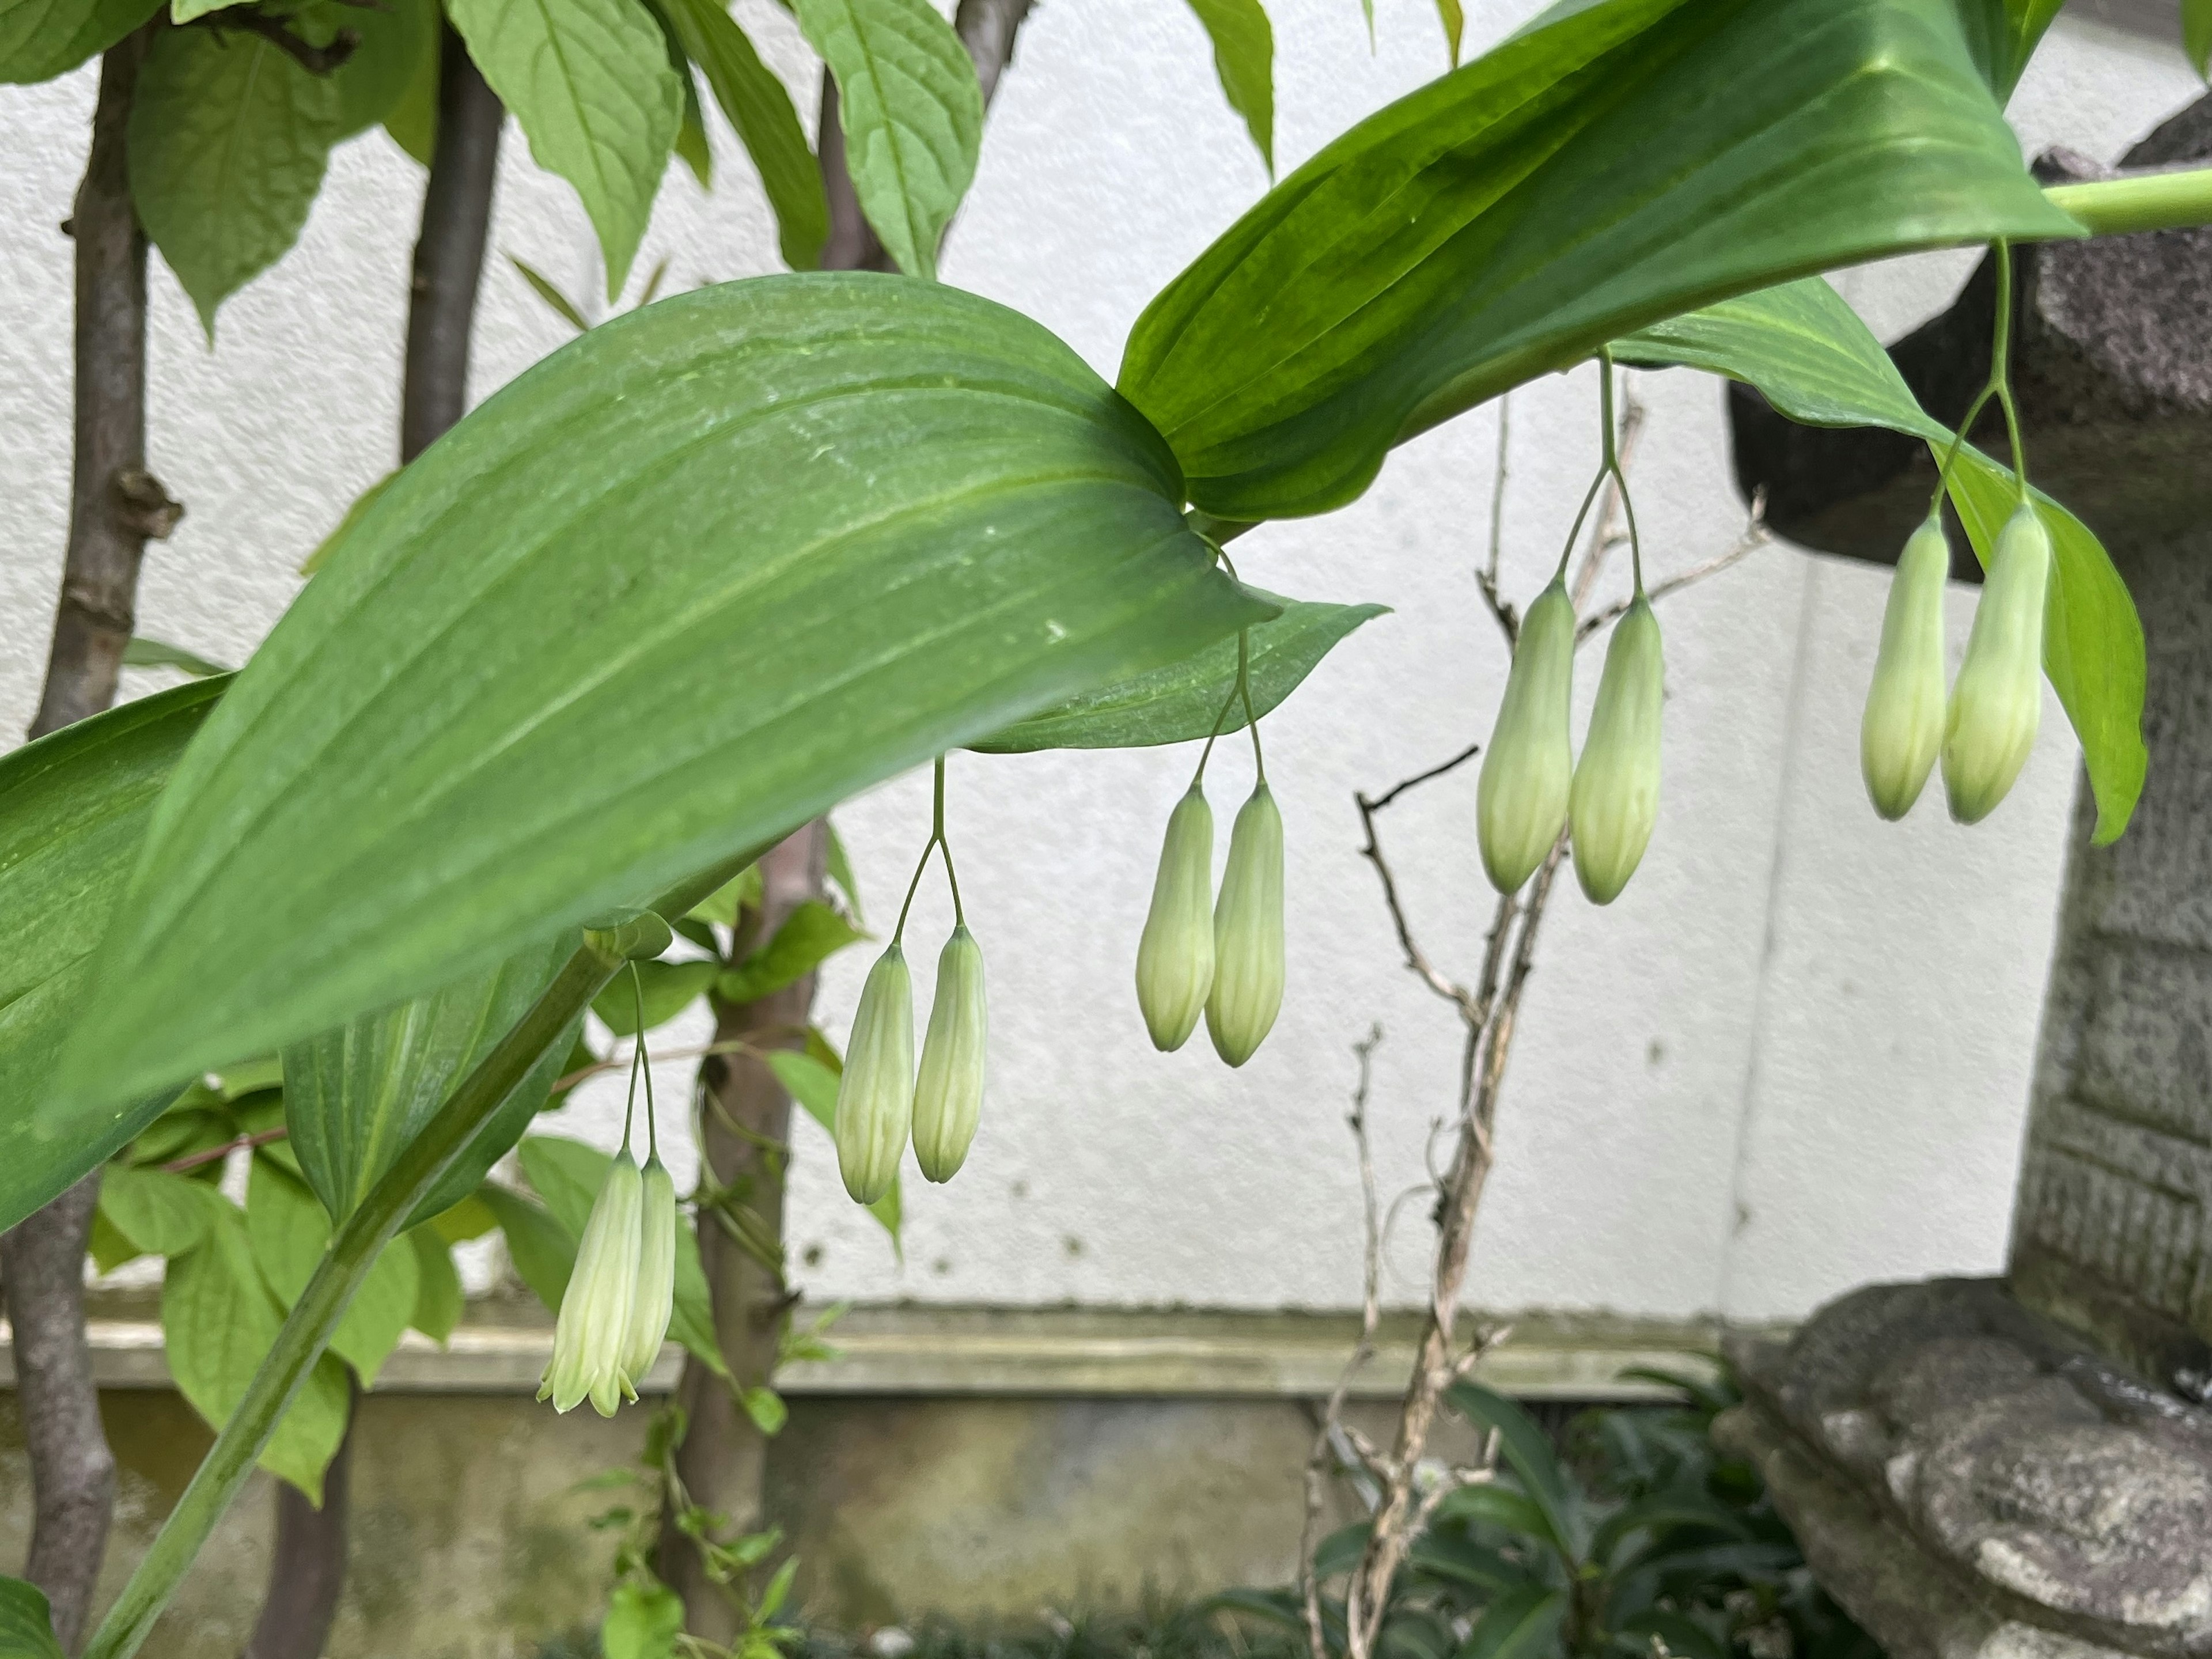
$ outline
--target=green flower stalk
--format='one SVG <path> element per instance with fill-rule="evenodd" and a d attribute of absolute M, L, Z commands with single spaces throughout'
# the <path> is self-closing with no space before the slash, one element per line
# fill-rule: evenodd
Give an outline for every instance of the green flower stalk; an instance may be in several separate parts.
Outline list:
<path fill-rule="evenodd" d="M 627 1370 L 641 1249 L 641 1177 L 626 1146 L 611 1164 L 588 1218 L 557 1316 L 553 1356 L 541 1380 L 538 1400 L 551 1398 L 558 1413 L 565 1413 L 586 1398 L 602 1416 L 611 1417 L 625 1395 L 635 1400 L 634 1380 Z"/>
<path fill-rule="evenodd" d="M 2033 747 L 2042 712 L 2041 665 L 2045 597 L 2052 553 L 2048 532 L 2032 506 L 2023 502 L 2001 531 L 1976 611 L 1966 651 L 1949 700 L 1941 761 L 1952 816 L 1969 825 L 1986 817 L 2008 793 Z"/>
<path fill-rule="evenodd" d="M 1564 580 L 1556 577 L 1530 607 L 1521 625 L 1505 690 L 1478 783 L 1478 840 L 1486 873 L 1498 892 L 1516 892 L 1546 858 L 1567 821 L 1573 765 L 1570 721 L 1576 617 Z"/>
<path fill-rule="evenodd" d="M 1259 1048 L 1279 1016 L 1285 981 L 1283 825 L 1270 790 L 1262 780 L 1237 816 L 1213 923 L 1213 976 L 1205 1010 L 1209 1033 L 1219 1056 L 1231 1066 L 1241 1066 Z"/>
<path fill-rule="evenodd" d="M 883 953 L 868 974 L 858 1006 L 835 1108 L 834 1133 L 841 1173 L 848 1194 L 858 1204 L 871 1205 L 883 1198 L 893 1184 L 908 1138 L 915 1094 L 915 1057 L 909 971 L 900 946 L 895 942 Z"/>
<path fill-rule="evenodd" d="M 631 1399 L 658 1358 L 672 1319 L 678 1221 L 677 1196 L 673 1177 L 654 1152 L 642 1171 L 641 1240 L 636 1285 L 625 1346 L 624 1368 Z"/>
<path fill-rule="evenodd" d="M 1152 1041 L 1160 1051 L 1176 1051 L 1188 1040 L 1206 1007 L 1216 971 L 1212 863 L 1214 833 L 1212 814 L 1200 786 L 1194 782 L 1173 810 L 1164 837 L 1151 902 L 1137 953 L 1135 978 L 1138 999 Z"/>
<path fill-rule="evenodd" d="M 1886 606 L 1876 663 L 1863 718 L 1861 737 L 1862 773 L 1870 799 L 1881 817 L 1893 821 L 1905 817 L 1920 795 L 1942 746 L 1945 726 L 1944 599 L 1951 550 L 1939 515 L 1932 514 L 1909 539 L 1899 560 Z"/>
<path fill-rule="evenodd" d="M 913 1140 L 917 1162 L 927 1180 L 939 1183 L 950 1181 L 964 1162 L 977 1128 L 983 1091 L 986 1051 L 986 1004 L 982 952 L 971 933 L 962 923 L 957 926 L 939 956 L 933 1001 L 923 1046 L 913 1109 Z"/>
<path fill-rule="evenodd" d="M 1647 599 L 1639 592 L 1616 625 L 1610 641 L 1586 742 L 1572 777 L 1571 802 L 1571 845 L 1575 870 L 1584 893 L 1596 904 L 1607 904 L 1619 896 L 1639 865 L 1656 824 L 1661 777 L 1661 739 L 1664 690 L 1662 638 L 1657 619 Z"/>

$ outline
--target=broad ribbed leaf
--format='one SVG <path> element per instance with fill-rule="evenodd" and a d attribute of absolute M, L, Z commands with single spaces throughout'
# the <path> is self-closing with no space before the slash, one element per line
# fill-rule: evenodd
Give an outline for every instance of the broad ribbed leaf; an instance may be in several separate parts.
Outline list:
<path fill-rule="evenodd" d="M 307 1182 L 332 1217 L 348 1216 L 450 1094 L 532 1004 L 573 946 L 565 937 L 556 944 L 531 945 L 486 972 L 289 1047 L 283 1054 L 288 1139 Z M 550 1045 L 416 1212 L 409 1225 L 436 1215 L 471 1191 L 528 1126 L 566 1062 L 569 1041 Z"/>
<path fill-rule="evenodd" d="M 2076 235 L 2079 228 L 2042 198 L 1974 60 L 1954 6 L 1934 0 L 1619 0 L 1566 12 L 1367 119 L 1277 186 L 1151 305 L 1132 335 L 1121 387 L 1171 441 L 1200 507 L 1232 521 L 1320 512 L 1352 500 L 1369 484 L 1391 446 L 1538 374 L 1571 365 L 1607 339 L 1677 312 L 1811 271 L 1911 248 L 1995 238 Z"/>
<path fill-rule="evenodd" d="M 42 1591 L 27 1581 L 0 1576 L 0 1652 L 14 1659 L 64 1659 L 64 1652 L 53 1634 L 49 1602 Z"/>
<path fill-rule="evenodd" d="M 64 1043 L 89 994 L 89 955 L 127 885 L 157 793 L 228 681 L 210 679 L 179 686 L 82 721 L 0 757 L 0 937 L 9 943 L 0 953 L 0 1100 L 34 1102 L 47 1085 Z M 118 1109 L 73 1118 L 65 1134 L 41 1135 L 27 1109 L 0 1111 L 0 1228 L 9 1227 L 88 1170 L 116 1152 L 167 1104 L 176 1091 L 167 1088 Z"/>
<path fill-rule="evenodd" d="M 861 788 L 1083 690 L 1188 656 L 1256 617 L 1176 509 L 1181 482 L 1159 440 L 1066 347 L 1034 323 L 971 295 L 874 276 L 763 277 L 672 298 L 593 329 L 510 384 L 392 480 L 241 672 L 173 775 L 44 1121 L 59 1133 L 181 1075 L 289 1043 L 443 985 L 597 914 L 645 902 L 687 875 L 775 839 Z"/>
<path fill-rule="evenodd" d="M 344 132 L 344 101 L 335 77 L 310 74 L 271 40 L 240 32 L 195 27 L 166 28 L 155 36 L 140 73 L 127 131 L 131 195 L 143 228 L 195 305 L 211 342 L 216 309 L 226 298 L 282 257 L 297 240 L 324 177 L 329 150 Z"/>
<path fill-rule="evenodd" d="M 409 1322 L 413 1328 L 443 1346 L 465 1312 L 465 1294 L 449 1244 L 433 1228 L 426 1225 L 413 1227 L 404 1235 L 404 1242 L 415 1251 L 417 1286 L 416 1299 Z"/>
<path fill-rule="evenodd" d="M 927 0 L 793 0 L 800 27 L 835 76 L 848 167 L 860 208 L 898 267 L 909 275 L 934 279 L 938 243 L 974 175 L 981 136 L 984 107 L 974 64 L 951 27 Z"/>
<path fill-rule="evenodd" d="M 619 294 L 629 270 L 681 122 L 684 94 L 657 22 L 638 0 L 450 0 L 447 11 L 489 84 L 520 123 L 537 163 L 574 186 L 601 244 L 610 301 Z"/>
<path fill-rule="evenodd" d="M 1247 724 L 1242 698 L 1231 699 L 1237 672 L 1237 643 L 1231 639 L 1178 664 L 1087 694 L 969 746 L 982 752 L 1011 753 L 1054 748 L 1117 748 L 1146 746 L 1203 738 L 1216 731 L 1239 732 Z M 1386 606 L 1293 600 L 1252 588 L 1253 596 L 1281 608 L 1279 615 L 1250 629 L 1249 685 L 1255 714 L 1262 717 L 1285 700 L 1329 651 L 1365 621 L 1387 612 Z"/>
<path fill-rule="evenodd" d="M 246 1209 L 246 1229 L 253 1256 L 270 1289 L 286 1310 L 292 1308 L 323 1257 L 332 1231 L 330 1216 L 306 1183 L 272 1163 L 264 1150 L 253 1159 Z M 369 1387 L 414 1314 L 419 1280 L 414 1243 L 403 1237 L 383 1249 L 330 1337 L 330 1352 L 352 1366 L 364 1388 Z"/>
<path fill-rule="evenodd" d="M 160 7 L 161 0 L 0 0 L 0 83 L 32 83 L 49 79 L 70 70 L 110 47 L 152 15 Z"/>
<path fill-rule="evenodd" d="M 1218 77 L 1230 106 L 1243 119 L 1272 175 L 1273 104 L 1272 27 L 1261 0 L 1188 0 L 1212 42 Z"/>
<path fill-rule="evenodd" d="M 204 1242 L 215 1221 L 216 1208 L 228 1203 L 208 1183 L 161 1170 L 133 1168 L 118 1164 L 102 1171 L 99 1202 L 100 1214 L 139 1252 L 165 1256 L 180 1255 Z"/>
<path fill-rule="evenodd" d="M 828 230 L 828 210 L 816 158 L 782 81 L 763 63 L 746 33 L 717 0 L 666 0 L 667 16 L 690 58 L 705 76 L 717 102 L 747 149 L 777 221 L 780 252 L 793 270 L 816 268 Z"/>
<path fill-rule="evenodd" d="M 1923 410 L 1876 338 L 1827 283 L 1816 277 L 1754 293 L 1646 329 L 1613 344 L 1625 362 L 1687 364 L 1751 383 L 1782 413 L 1810 425 L 1881 425 L 1926 441 L 1940 461 L 1953 433 Z M 2053 540 L 2053 580 L 2047 592 L 2045 669 L 2075 731 L 2099 811 L 2095 844 L 2106 844 L 2124 832 L 2141 793 L 2148 760 L 2141 727 L 2148 667 L 2141 622 L 2125 584 L 2094 533 L 2056 501 L 2036 490 L 2035 501 Z M 1951 481 L 1951 499 L 1984 566 L 2017 497 L 2010 471 L 1970 447 L 1961 449 Z"/>
<path fill-rule="evenodd" d="M 1567 1593 L 1561 1589 L 1547 1589 L 1538 1584 L 1526 1583 L 1510 1588 L 1491 1601 L 1457 1652 L 1457 1659 L 1537 1659 L 1553 1652 L 1559 1627 L 1567 1609 Z"/>

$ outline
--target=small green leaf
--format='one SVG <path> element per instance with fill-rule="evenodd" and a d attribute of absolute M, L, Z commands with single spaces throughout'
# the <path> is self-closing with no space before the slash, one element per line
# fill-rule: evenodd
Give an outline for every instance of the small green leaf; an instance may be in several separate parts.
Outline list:
<path fill-rule="evenodd" d="M 669 1335 L 721 1379 L 735 1381 L 720 1351 L 714 1326 L 714 1311 L 696 1231 L 690 1219 L 680 1218 L 677 1235 L 674 1297 Z"/>
<path fill-rule="evenodd" d="M 579 333 L 587 331 L 591 325 L 575 302 L 571 300 L 548 277 L 519 257 L 508 253 L 508 261 L 540 301 Z"/>
<path fill-rule="evenodd" d="M 145 231 L 192 300 L 211 344 L 216 309 L 225 299 L 283 256 L 297 239 L 324 177 L 329 152 L 344 130 L 342 94 L 331 77 L 312 75 L 264 37 L 215 27 L 167 28 L 155 34 L 140 72 L 127 130 L 132 197 Z"/>
<path fill-rule="evenodd" d="M 1231 107 L 1242 118 L 1272 177 L 1273 172 L 1273 42 L 1271 25 L 1261 0 L 1188 0 L 1211 40 L 1218 76 Z"/>
<path fill-rule="evenodd" d="M 769 1387 L 757 1385 L 744 1389 L 739 1399 L 748 1416 L 763 1437 L 773 1437 L 781 1432 L 788 1419 L 788 1408 L 781 1396 Z"/>
<path fill-rule="evenodd" d="M 1550 1439 L 1521 1405 L 1480 1383 L 1462 1381 L 1448 1389 L 1447 1401 L 1478 1430 L 1494 1429 L 1498 1431 L 1500 1454 L 1523 1492 L 1542 1515 L 1545 1524 L 1541 1537 L 1570 1561 L 1580 1557 L 1578 1503 Z"/>
<path fill-rule="evenodd" d="M 847 906 L 855 923 L 863 923 L 865 919 L 857 884 L 846 847 L 835 825 L 824 817 L 826 877 L 842 894 Z"/>
<path fill-rule="evenodd" d="M 449 1245 L 461 1243 L 483 1236 L 500 1225 L 499 1219 L 484 1200 L 485 1188 L 482 1187 L 424 1224 Z"/>
<path fill-rule="evenodd" d="M 385 474 L 366 488 L 349 505 L 338 523 L 299 566 L 299 574 L 312 575 L 326 562 L 341 541 L 399 473 L 395 470 Z"/>
<path fill-rule="evenodd" d="M 330 1218 L 307 1185 L 258 1156 L 252 1162 L 245 1211 L 246 1229 L 255 1261 L 277 1301 L 288 1310 L 296 1301 L 322 1258 L 331 1235 Z"/>
<path fill-rule="evenodd" d="M 330 1351 L 351 1366 L 363 1389 L 373 1388 L 378 1373 L 416 1315 L 422 1284 L 416 1245 L 409 1237 L 393 1239 L 380 1254 L 331 1336 Z"/>
<path fill-rule="evenodd" d="M 951 24 L 927 0 L 793 0 L 800 28 L 835 76 L 850 174 L 863 212 L 901 270 L 933 281 L 938 243 L 974 175 L 982 131 L 983 106 L 974 64 Z"/>
<path fill-rule="evenodd" d="M 826 1131 L 833 1133 L 840 1072 L 815 1054 L 772 1049 L 766 1057 L 769 1066 L 796 1102 Z M 898 1249 L 902 1214 L 900 1182 L 896 1178 L 887 1194 L 868 1207 L 871 1213 L 891 1237 L 895 1249 Z"/>
<path fill-rule="evenodd" d="M 442 1346 L 447 1342 L 466 1307 L 464 1291 L 449 1244 L 434 1226 L 422 1225 L 410 1229 L 404 1237 L 415 1253 L 417 1289 L 415 1304 L 409 1320 L 410 1326 Z"/>
<path fill-rule="evenodd" d="M 627 0 L 450 0 L 447 11 L 488 83 L 520 124 L 537 163 L 574 185 L 599 236 L 605 264 L 607 298 L 618 296 L 627 276 L 681 122 L 683 94 L 659 29 L 646 8 Z"/>
<path fill-rule="evenodd" d="M 758 906 L 762 890 L 762 876 L 757 864 L 750 864 L 690 912 L 692 917 L 734 928 L 739 909 L 745 905 Z"/>
<path fill-rule="evenodd" d="M 134 635 L 126 643 L 122 661 L 128 666 L 171 666 L 198 678 L 224 675 L 234 672 L 179 646 L 141 635 Z"/>
<path fill-rule="evenodd" d="M 704 959 L 675 963 L 654 960 L 635 963 L 639 985 L 633 987 L 629 972 L 619 972 L 593 1001 L 592 1009 L 613 1036 L 634 1036 L 639 1030 L 639 1001 L 641 990 L 643 1029 L 648 1031 L 678 1017 L 713 986 L 721 970 L 719 961 Z"/>
<path fill-rule="evenodd" d="M 780 252 L 793 270 L 816 269 L 828 230 L 828 210 L 818 165 L 782 81 L 763 63 L 750 40 L 719 0 L 667 0 L 669 18 L 690 58 L 707 78 L 710 90 L 749 153 L 777 220 Z"/>
<path fill-rule="evenodd" d="M 216 1206 L 228 1207 L 227 1201 L 204 1182 L 157 1169 L 141 1169 L 112 1164 L 102 1172 L 99 1205 L 100 1215 L 139 1252 L 164 1256 L 181 1255 L 204 1242 L 215 1221 Z"/>
<path fill-rule="evenodd" d="M 682 88 L 682 115 L 674 143 L 675 154 L 687 164 L 702 191 L 712 189 L 712 155 L 691 63 L 662 0 L 647 0 L 647 8 L 662 33 L 672 70 Z M 656 287 L 666 263 L 665 258 L 654 274 L 653 285 Z M 651 302 L 649 294 L 640 304 Z"/>
<path fill-rule="evenodd" d="M 722 973 L 714 981 L 716 994 L 722 1002 L 736 1006 L 757 1001 L 796 982 L 836 951 L 866 937 L 844 916 L 820 901 L 805 900 L 795 907 L 772 938 L 737 967 Z"/>
<path fill-rule="evenodd" d="M 2212 76 L 2212 0 L 2181 0 L 2181 16 L 2185 49 L 2191 62 L 2201 76 Z"/>
<path fill-rule="evenodd" d="M 550 1312 L 557 1312 L 574 1266 L 575 1247 L 572 1237 L 543 1206 L 516 1193 L 487 1183 L 477 1194 L 496 1218 L 507 1243 L 509 1260 L 518 1275 Z"/>
<path fill-rule="evenodd" d="M 303 19 L 313 20 L 315 44 L 325 44 L 342 27 L 359 41 L 355 50 L 331 75 L 341 95 L 340 137 L 349 137 L 391 118 L 419 76 L 426 57 L 434 70 L 442 18 L 435 0 L 381 0 L 373 8 L 348 0 L 316 0 L 295 15 L 295 29 Z"/>
<path fill-rule="evenodd" d="M 144 1252 L 111 1223 L 103 1209 L 95 1209 L 89 1231 L 88 1247 L 96 1273 L 103 1275 L 112 1273 L 120 1267 L 143 1255 Z"/>
<path fill-rule="evenodd" d="M 43 1591 L 24 1580 L 0 1576 L 0 1655 L 9 1659 L 66 1659 L 52 1632 L 50 1605 Z"/>
<path fill-rule="evenodd" d="M 1242 700 L 1230 697 L 1237 683 L 1238 645 L 1234 640 L 1218 642 L 1185 661 L 1091 692 L 969 746 L 982 752 L 1012 753 L 1055 748 L 1127 748 L 1202 739 L 1218 728 L 1224 733 L 1243 730 L 1247 721 Z M 1286 599 L 1255 588 L 1247 590 L 1255 599 L 1281 607 L 1279 615 L 1250 629 L 1249 688 L 1255 714 L 1263 716 L 1280 705 L 1332 648 L 1366 621 L 1387 612 L 1388 607 L 1372 604 L 1352 605 Z"/>
<path fill-rule="evenodd" d="M 523 1173 L 550 1212 L 572 1242 L 580 1239 L 613 1155 L 563 1136 L 535 1135 L 524 1138 L 516 1150 Z"/>
<path fill-rule="evenodd" d="M 1505 1590 L 1490 1601 L 1458 1650 L 1456 1659 L 1538 1659 L 1552 1651 L 1566 1611 L 1566 1591 L 1525 1583 Z"/>
<path fill-rule="evenodd" d="M 422 48 L 400 95 L 382 121 L 386 131 L 403 152 L 426 168 L 432 163 L 434 148 L 444 33 L 441 20 L 440 27 L 425 31 Z"/>
<path fill-rule="evenodd" d="M 0 0 L 0 83 L 32 83 L 52 79 L 106 51 L 155 15 L 161 0 Z"/>
<path fill-rule="evenodd" d="M 600 1628 L 600 1648 L 605 1659 L 670 1659 L 684 1620 L 682 1598 L 666 1586 L 655 1583 L 646 1586 L 631 1581 L 617 1587 Z"/>
<path fill-rule="evenodd" d="M 1456 69 L 1461 58 L 1464 26 L 1464 15 L 1462 0 L 1436 0 L 1437 8 L 1446 40 L 1450 64 Z"/>
<path fill-rule="evenodd" d="M 773 1620 L 781 1609 L 788 1596 L 799 1563 L 796 1556 L 787 1559 L 778 1568 L 762 1593 L 756 1612 L 757 1620 L 764 1624 Z"/>

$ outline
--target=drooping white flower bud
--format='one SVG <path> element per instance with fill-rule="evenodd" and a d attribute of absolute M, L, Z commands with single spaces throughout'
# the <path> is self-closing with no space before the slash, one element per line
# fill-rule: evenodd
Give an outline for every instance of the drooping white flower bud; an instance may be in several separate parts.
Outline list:
<path fill-rule="evenodd" d="M 635 1397 L 626 1367 L 641 1249 L 641 1177 L 627 1149 L 612 1161 L 586 1222 L 557 1316 L 553 1355 L 542 1379 L 538 1399 L 551 1398 L 557 1412 L 565 1413 L 587 1397 L 601 1416 L 612 1416 L 626 1393 Z"/>
<path fill-rule="evenodd" d="M 1966 652 L 1949 699 L 1942 763 L 1951 814 L 1962 823 L 1974 823 L 1988 815 L 2008 793 L 2033 748 L 2042 713 L 2041 665 L 2045 598 L 2051 555 L 2050 536 L 2033 507 L 2023 502 L 2001 532 L 1976 611 Z"/>
<path fill-rule="evenodd" d="M 1587 738 L 1573 774 L 1571 805 L 1571 847 L 1576 873 L 1585 894 L 1596 904 L 1609 904 L 1625 887 L 1640 862 L 1656 824 L 1661 776 L 1661 743 L 1664 688 L 1661 631 L 1652 607 L 1640 592 L 1615 626 L 1608 647 Z"/>
<path fill-rule="evenodd" d="M 1218 1055 L 1231 1066 L 1241 1066 L 1261 1044 L 1279 1015 L 1285 988 L 1284 841 L 1281 815 L 1263 781 L 1237 813 L 1214 916 L 1214 973 L 1205 1009 L 1209 1032 Z"/>
<path fill-rule="evenodd" d="M 1135 975 L 1138 1000 L 1152 1040 L 1161 1051 L 1176 1051 L 1188 1038 L 1206 1004 L 1216 969 L 1212 874 L 1214 820 L 1202 789 L 1194 783 L 1173 810 L 1165 835 L 1150 907 L 1137 952 Z"/>
<path fill-rule="evenodd" d="M 1892 821 L 1903 817 L 1917 799 L 1942 750 L 1945 729 L 1944 599 L 1950 561 L 1949 545 L 1939 515 L 1932 515 L 1912 533 L 1899 557 L 1887 602 L 1876 662 L 1863 719 L 1861 736 L 1862 774 L 1870 799 L 1881 817 Z"/>
<path fill-rule="evenodd" d="M 963 924 L 957 926 L 939 956 L 933 1000 L 923 1045 L 913 1109 L 913 1140 L 917 1162 L 925 1177 L 933 1182 L 947 1182 L 963 1164 L 976 1131 L 983 1092 L 987 1024 L 983 960 L 980 946 Z"/>
<path fill-rule="evenodd" d="M 637 1280 L 625 1349 L 624 1368 L 630 1399 L 656 1361 L 668 1331 L 672 1312 L 678 1215 L 674 1178 L 655 1154 L 650 1157 L 642 1172 L 641 1239 Z"/>
<path fill-rule="evenodd" d="M 1546 858 L 1567 821 L 1573 765 L 1570 723 L 1576 622 L 1573 605 L 1562 580 L 1554 580 L 1530 606 L 1521 625 L 1505 690 L 1477 786 L 1479 842 L 1486 874 L 1501 894 L 1516 892 Z"/>
<path fill-rule="evenodd" d="M 884 1196 L 894 1182 L 908 1138 L 915 1091 L 915 1055 L 909 971 L 899 945 L 890 945 L 870 970 L 858 1004 L 835 1108 L 834 1133 L 841 1173 L 848 1193 L 858 1204 L 873 1204 Z"/>

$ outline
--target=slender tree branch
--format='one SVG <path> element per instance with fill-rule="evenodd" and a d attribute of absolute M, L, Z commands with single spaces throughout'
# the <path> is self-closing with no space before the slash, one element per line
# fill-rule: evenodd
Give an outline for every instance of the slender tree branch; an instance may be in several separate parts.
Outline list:
<path fill-rule="evenodd" d="M 292 1659 L 304 1652 L 312 1659 L 320 1659 L 321 1645 L 305 1650 L 301 1644 L 306 1632 L 329 1632 L 344 1583 L 349 1526 L 351 1446 L 359 1431 L 360 1387 L 349 1379 L 347 1425 L 323 1480 L 323 1501 L 319 1508 L 289 1482 L 279 1482 L 276 1492 L 277 1519 L 267 1594 L 243 1659 Z"/>
<path fill-rule="evenodd" d="M 447 22 L 442 29 L 437 133 L 412 266 L 409 324 L 405 349 L 400 459 L 410 461 L 459 421 L 466 408 L 471 346 L 505 112 L 471 59 L 461 36 Z"/>
<path fill-rule="evenodd" d="M 159 1166 L 166 1173 L 181 1173 L 225 1159 L 234 1152 L 252 1149 L 287 1139 L 289 1127 L 280 1125 L 266 1130 L 237 1137 L 219 1146 L 185 1154 L 164 1163 Z"/>
<path fill-rule="evenodd" d="M 1723 571 L 1771 542 L 1771 535 L 1764 520 L 1765 494 L 1763 487 L 1754 493 L 1747 524 L 1734 544 L 1722 554 L 1705 559 L 1648 587 L 1646 598 L 1653 604 Z M 1582 620 L 1577 628 L 1577 641 L 1578 645 L 1626 613 L 1632 601 L 1621 600 L 1612 603 Z"/>

